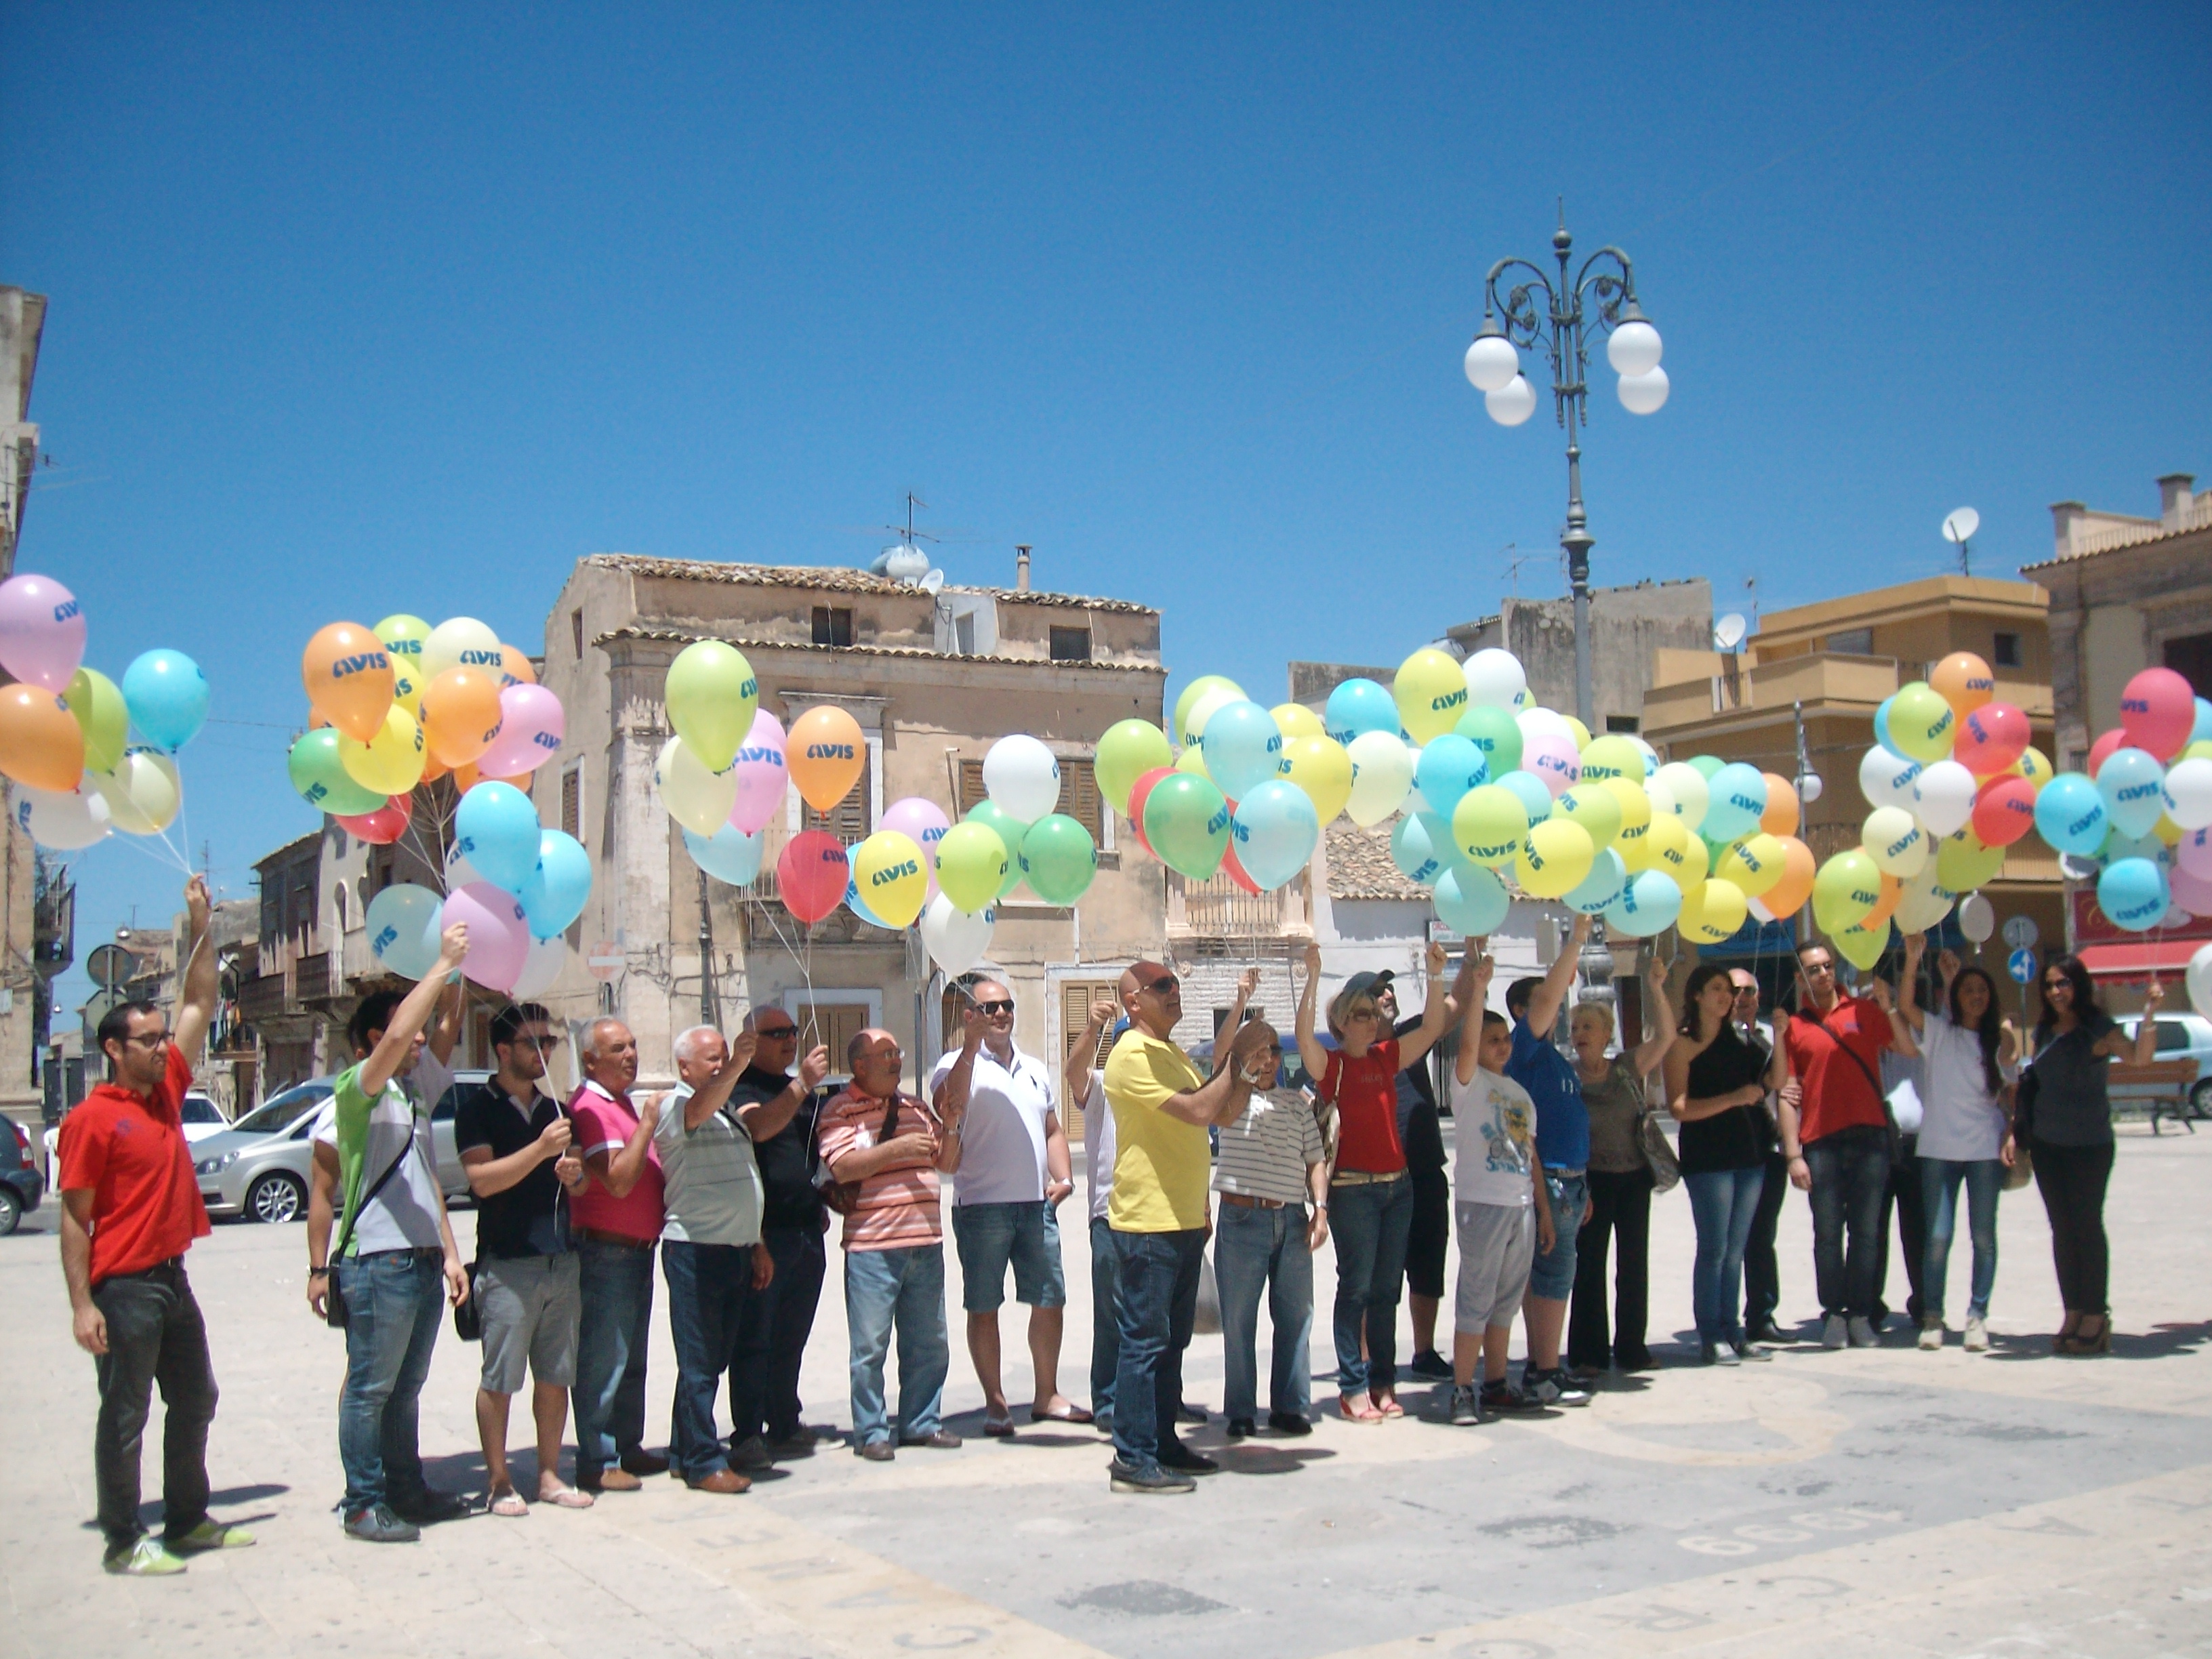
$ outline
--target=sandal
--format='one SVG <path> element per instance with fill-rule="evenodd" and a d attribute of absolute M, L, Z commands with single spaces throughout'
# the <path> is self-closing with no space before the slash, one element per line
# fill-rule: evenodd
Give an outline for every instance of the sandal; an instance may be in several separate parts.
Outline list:
<path fill-rule="evenodd" d="M 595 1500 L 592 1495 L 571 1486 L 563 1486 L 550 1492 L 541 1492 L 538 1501 L 560 1508 L 572 1510 L 581 1510 L 593 1507 Z"/>
<path fill-rule="evenodd" d="M 1340 1413 L 1344 1420 L 1364 1425 L 1379 1425 L 1383 1419 L 1382 1415 L 1366 1398 L 1346 1395 L 1340 1398 Z"/>
<path fill-rule="evenodd" d="M 526 1517 L 529 1512 L 528 1505 L 519 1492 L 511 1488 L 493 1497 L 487 1508 L 490 1514 L 512 1518 Z"/>
<path fill-rule="evenodd" d="M 1030 1413 L 1032 1423 L 1054 1422 L 1074 1425 L 1091 1425 L 1094 1421 L 1094 1415 L 1089 1408 L 1070 1403 L 1062 1412 L 1041 1411 L 1032 1406 Z"/>
<path fill-rule="evenodd" d="M 2109 1316 L 2084 1316 L 2083 1325 L 2091 1318 L 2099 1319 L 2099 1328 L 2094 1334 L 2083 1334 L 2078 1325 L 2075 1334 L 2056 1343 L 2056 1352 L 2067 1357 L 2087 1357 L 2110 1353 L 2112 1326 Z"/>
<path fill-rule="evenodd" d="M 1371 1407 L 1379 1418 L 1383 1419 L 1401 1419 L 1406 1413 L 1394 1395 L 1370 1395 Z"/>
<path fill-rule="evenodd" d="M 1015 1425 L 1010 1416 L 1003 1418 L 993 1418 L 987 1414 L 982 1425 L 982 1433 L 988 1437 L 1013 1437 L 1017 1432 Z"/>

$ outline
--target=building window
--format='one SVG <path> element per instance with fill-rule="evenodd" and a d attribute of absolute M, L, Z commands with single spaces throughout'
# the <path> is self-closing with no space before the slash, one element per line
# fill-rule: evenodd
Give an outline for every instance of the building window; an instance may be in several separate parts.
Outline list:
<path fill-rule="evenodd" d="M 871 831 L 868 810 L 869 781 L 866 768 L 848 793 L 827 812 L 817 811 L 813 806 L 802 801 L 802 829 L 827 830 L 848 847 L 866 839 Z"/>
<path fill-rule="evenodd" d="M 581 609 L 572 610 L 570 620 L 574 654 L 580 660 L 583 653 L 584 647 L 583 617 Z"/>
<path fill-rule="evenodd" d="M 955 654 L 973 655 L 976 651 L 975 617 L 974 611 L 963 611 L 953 618 L 953 641 Z"/>
<path fill-rule="evenodd" d="M 560 817 L 562 829 L 567 834 L 580 842 L 580 768 L 572 768 L 563 772 L 562 778 Z"/>
<path fill-rule="evenodd" d="M 1610 714 L 1605 718 L 1605 730 L 1610 733 L 1636 734 L 1640 731 L 1640 718 L 1637 716 Z"/>
<path fill-rule="evenodd" d="M 845 647 L 853 644 L 853 611 L 848 608 L 814 606 L 811 614 L 812 642 L 816 645 Z"/>
<path fill-rule="evenodd" d="M 2164 665 L 2184 677 L 2199 697 L 2212 696 L 2212 633 L 2166 640 L 2162 647 Z"/>
<path fill-rule="evenodd" d="M 1058 757 L 1061 788 L 1054 811 L 1076 819 L 1091 835 L 1095 845 L 1104 845 L 1104 816 L 1102 794 L 1096 781 L 1094 763 L 1091 758 Z M 963 817 L 988 797 L 982 776 L 983 763 L 980 759 L 961 761 L 958 815 Z"/>
<path fill-rule="evenodd" d="M 2017 668 L 2022 665 L 2021 635 L 2015 632 L 1998 631 L 1993 636 L 1992 666 Z"/>
<path fill-rule="evenodd" d="M 1832 634 L 1826 638 L 1826 649 L 1830 653 L 1842 654 L 1868 655 L 1873 653 L 1872 628 L 1861 628 Z"/>
<path fill-rule="evenodd" d="M 1091 655 L 1091 634 L 1088 627 L 1074 628 L 1054 626 L 1049 629 L 1049 653 L 1051 660 L 1074 662 L 1089 661 Z"/>

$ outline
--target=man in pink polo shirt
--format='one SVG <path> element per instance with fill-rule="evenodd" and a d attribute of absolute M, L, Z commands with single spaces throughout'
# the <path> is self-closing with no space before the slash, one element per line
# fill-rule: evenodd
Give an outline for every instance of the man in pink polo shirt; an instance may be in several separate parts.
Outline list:
<path fill-rule="evenodd" d="M 638 1490 L 642 1475 L 665 1473 L 668 1460 L 643 1450 L 647 1356 L 652 1315 L 654 1247 L 664 1223 L 664 1176 L 654 1140 L 659 1104 L 650 1097 L 634 1106 L 629 1096 L 639 1067 L 636 1039 L 620 1020 L 598 1020 L 589 1028 L 581 1061 L 586 1080 L 568 1103 L 577 1147 L 587 1172 L 586 1185 L 573 1199 L 571 1230 L 579 1257 L 581 1310 L 573 1401 L 577 1429 L 576 1485 L 587 1492 Z"/>

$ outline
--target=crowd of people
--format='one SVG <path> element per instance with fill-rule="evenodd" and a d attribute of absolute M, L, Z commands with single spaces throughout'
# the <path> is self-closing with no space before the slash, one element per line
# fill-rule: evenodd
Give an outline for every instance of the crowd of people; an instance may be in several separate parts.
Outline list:
<path fill-rule="evenodd" d="M 1111 1437 L 1114 1492 L 1180 1493 L 1219 1467 L 1179 1432 L 1206 1417 L 1182 1392 L 1210 1244 L 1224 1344 L 1227 1437 L 1309 1435 L 1314 1255 L 1334 1239 L 1336 1414 L 1369 1427 L 1404 1417 L 1400 1376 L 1446 1384 L 1452 1424 L 1587 1403 L 1605 1371 L 1648 1369 L 1650 1203 L 1680 1179 L 1698 1238 L 1690 1297 L 1703 1364 L 1764 1360 L 1782 1342 L 1775 1231 L 1787 1185 L 1809 1194 L 1822 1347 L 1877 1342 L 1893 1208 L 1900 1218 L 1921 1347 L 1943 1346 L 1948 1257 L 1963 1187 L 1973 1258 L 1963 1344 L 1987 1347 L 1999 1196 L 2029 1158 L 2050 1214 L 2065 1319 L 2053 1347 L 2073 1356 L 2110 1348 L 2103 1201 L 2114 1158 L 2106 1061 L 2150 1057 L 2153 1020 L 2123 1038 L 2075 957 L 2049 963 L 2032 1032 L 2003 1022 L 1990 977 L 1944 951 L 1923 987 L 1924 939 L 1909 939 L 1898 981 L 1847 994 L 1824 945 L 1797 951 L 1791 1007 L 1766 1010 L 1753 974 L 1703 963 L 1688 970 L 1676 1018 L 1664 969 L 1650 963 L 1641 1001 L 1650 1036 L 1623 1050 L 1609 1001 L 1571 997 L 1591 923 L 1577 919 L 1547 973 L 1514 981 L 1492 1009 L 1492 962 L 1477 940 L 1457 963 L 1431 945 L 1421 1013 L 1401 1016 L 1392 974 L 1353 973 L 1322 1010 L 1320 948 L 1308 946 L 1291 1046 L 1306 1080 L 1285 1087 L 1280 1033 L 1244 1012 L 1258 975 L 1247 974 L 1208 1058 L 1185 1051 L 1181 980 L 1162 963 L 1134 963 L 1054 1069 L 1015 1046 L 1013 993 L 989 977 L 963 981 L 960 1039 L 910 1095 L 897 1038 L 874 1028 L 852 1038 L 842 1088 L 783 1008 L 757 1006 L 733 1038 L 702 1025 L 674 1039 L 675 1089 L 641 1092 L 636 1040 L 613 1018 L 586 1028 L 579 1087 L 564 1103 L 543 1087 L 564 1032 L 539 1005 L 507 1005 L 489 1023 L 496 1071 L 459 1101 L 454 1139 L 477 1210 L 475 1259 L 463 1262 L 435 1170 L 429 1107 L 453 1088 L 467 931 L 447 929 L 434 967 L 411 991 L 362 997 L 347 1031 L 354 1055 L 314 1133 L 307 1302 L 345 1335 L 337 1432 L 344 1532 L 367 1542 L 404 1542 L 476 1505 L 426 1481 L 417 1438 L 418 1400 L 445 1321 L 482 1346 L 476 1415 L 492 1515 L 526 1517 L 532 1503 L 578 1510 L 662 1473 L 720 1496 L 819 1439 L 801 1418 L 799 1374 L 826 1277 L 830 1218 L 841 1224 L 853 1452 L 870 1462 L 962 1444 L 942 1419 L 951 1358 L 944 1253 L 945 1179 L 984 1436 L 1014 1436 L 999 1325 L 1010 1270 L 1031 1358 L 1030 1422 L 1091 1425 Z M 96 1358 L 95 1468 L 109 1570 L 143 1577 L 180 1572 L 191 1552 L 248 1547 L 252 1534 L 210 1518 L 204 1444 L 217 1398 L 206 1331 L 183 1261 L 208 1225 L 179 1118 L 216 1004 L 207 891 L 197 877 L 185 891 L 192 939 L 175 1013 L 128 1002 L 98 1027 L 111 1074 L 63 1126 L 61 1253 L 77 1342 Z M 1088 1406 L 1060 1389 L 1066 1286 L 1058 1217 L 1076 1187 L 1060 1105 L 1083 1111 L 1094 1319 Z M 657 1255 L 677 1368 L 666 1453 L 644 1444 Z M 156 1383 L 165 1401 L 163 1538 L 139 1523 L 141 1446 Z M 527 1382 L 536 1457 L 526 1497 L 508 1462 L 511 1406 Z M 1437 1347 L 1449 1241 L 1459 1253 L 1449 1357 Z M 1261 1413 L 1256 1326 L 1263 1297 L 1273 1328 L 1267 1409 Z M 1401 1291 L 1410 1298 L 1413 1351 L 1397 1363 Z M 1527 1351 L 1517 1380 L 1507 1360 L 1516 1315 Z M 1455 1126 L 1447 1171 L 1437 1076 Z M 561 1472 L 573 1410 L 574 1484 Z"/>

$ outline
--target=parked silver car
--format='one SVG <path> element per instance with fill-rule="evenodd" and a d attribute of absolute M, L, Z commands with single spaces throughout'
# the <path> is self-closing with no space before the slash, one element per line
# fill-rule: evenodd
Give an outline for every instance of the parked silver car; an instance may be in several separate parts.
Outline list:
<path fill-rule="evenodd" d="M 448 1204 L 471 1197 L 466 1175 L 459 1159 L 455 1139 L 455 1119 L 458 1100 L 489 1080 L 494 1073 L 487 1070 L 465 1070 L 453 1073 L 453 1083 L 433 1107 L 433 1143 L 441 1186 Z"/>
<path fill-rule="evenodd" d="M 307 1081 L 272 1097 L 229 1129 L 193 1145 L 195 1171 L 204 1205 L 211 1217 L 248 1217 L 259 1222 L 284 1223 L 304 1218 L 309 1185 L 313 1124 L 333 1091 L 334 1079 L 322 1078 Z"/>

